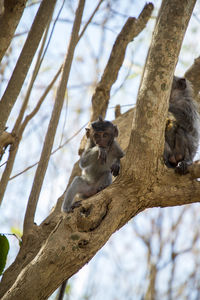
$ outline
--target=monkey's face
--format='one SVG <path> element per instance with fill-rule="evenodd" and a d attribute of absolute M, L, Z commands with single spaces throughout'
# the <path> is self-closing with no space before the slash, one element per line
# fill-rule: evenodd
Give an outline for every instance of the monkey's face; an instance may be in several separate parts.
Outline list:
<path fill-rule="evenodd" d="M 113 132 L 112 132 L 109 130 L 105 130 L 103 131 L 94 131 L 93 136 L 94 143 L 100 147 L 105 148 L 111 145 L 114 139 Z"/>
<path fill-rule="evenodd" d="M 178 99 L 180 99 L 185 92 L 187 88 L 187 82 L 185 78 L 182 78 L 174 76 L 171 90 L 170 98 L 169 102 L 171 103 L 175 103 Z"/>
<path fill-rule="evenodd" d="M 108 121 L 103 121 L 102 118 L 98 118 L 100 119 L 96 121 L 91 124 L 91 128 L 87 132 L 86 134 L 88 138 L 89 136 L 93 142 L 100 147 L 104 148 L 108 147 L 113 143 L 114 139 L 114 138 L 118 136 L 118 131 L 117 126 L 113 125 L 112 122 Z"/>

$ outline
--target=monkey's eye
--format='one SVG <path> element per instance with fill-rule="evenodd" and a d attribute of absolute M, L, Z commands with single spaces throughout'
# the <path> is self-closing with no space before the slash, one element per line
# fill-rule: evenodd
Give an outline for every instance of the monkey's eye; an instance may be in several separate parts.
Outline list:
<path fill-rule="evenodd" d="M 97 139 L 101 137 L 101 135 L 97 133 L 95 133 L 94 136 L 95 139 Z"/>
<path fill-rule="evenodd" d="M 103 136 L 105 138 L 109 137 L 109 134 L 108 133 L 104 133 Z"/>

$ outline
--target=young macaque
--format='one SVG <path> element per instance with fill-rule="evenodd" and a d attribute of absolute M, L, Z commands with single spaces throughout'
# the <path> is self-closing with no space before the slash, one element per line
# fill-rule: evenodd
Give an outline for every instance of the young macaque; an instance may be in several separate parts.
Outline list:
<path fill-rule="evenodd" d="M 173 81 L 169 102 L 169 109 L 165 132 L 165 137 L 164 160 L 167 167 L 175 168 L 175 171 L 180 174 L 186 174 L 188 171 L 188 167 L 192 162 L 197 150 L 199 142 L 199 120 L 200 120 L 196 104 L 192 97 L 192 90 L 191 85 L 188 80 L 174 76 Z"/>
<path fill-rule="evenodd" d="M 86 128 L 86 133 L 87 141 L 85 149 L 81 156 L 79 164 L 82 170 L 82 176 L 76 176 L 67 190 L 65 196 L 62 207 L 62 211 L 69 212 L 80 203 L 78 202 L 73 203 L 75 197 L 78 193 L 81 198 L 87 198 L 95 194 L 104 189 L 112 183 L 112 175 L 116 177 L 119 173 L 120 167 L 120 159 L 125 155 L 116 141 L 114 140 L 118 135 L 118 131 L 117 127 L 108 121 L 104 121 L 100 116 L 99 119 L 91 124 L 91 128 Z"/>

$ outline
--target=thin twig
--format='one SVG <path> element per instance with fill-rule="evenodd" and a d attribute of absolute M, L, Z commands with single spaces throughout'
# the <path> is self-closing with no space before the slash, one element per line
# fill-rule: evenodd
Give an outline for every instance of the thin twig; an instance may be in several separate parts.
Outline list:
<path fill-rule="evenodd" d="M 86 30 L 88 26 L 91 22 L 91 21 L 96 13 L 100 6 L 104 0 L 100 0 L 98 4 L 94 10 L 92 14 L 85 25 L 84 26 L 84 27 L 79 36 L 78 41 L 80 40 Z"/>
<path fill-rule="evenodd" d="M 85 123 L 77 132 L 68 139 L 61 145 L 55 149 L 55 150 L 51 152 L 51 155 L 55 154 L 56 152 L 62 148 L 68 143 L 82 131 L 88 123 Z M 31 165 L 22 171 L 16 174 L 9 179 L 10 180 L 12 180 L 17 177 L 26 172 L 37 165 L 39 162 L 39 161 Z"/>

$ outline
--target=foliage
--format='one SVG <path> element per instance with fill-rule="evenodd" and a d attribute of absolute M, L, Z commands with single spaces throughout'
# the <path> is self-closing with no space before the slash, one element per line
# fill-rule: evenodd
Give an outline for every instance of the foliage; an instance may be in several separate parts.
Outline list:
<path fill-rule="evenodd" d="M 9 249 L 9 242 L 6 236 L 1 234 L 0 235 L 0 275 L 2 274 L 5 267 L 8 253 Z"/>

